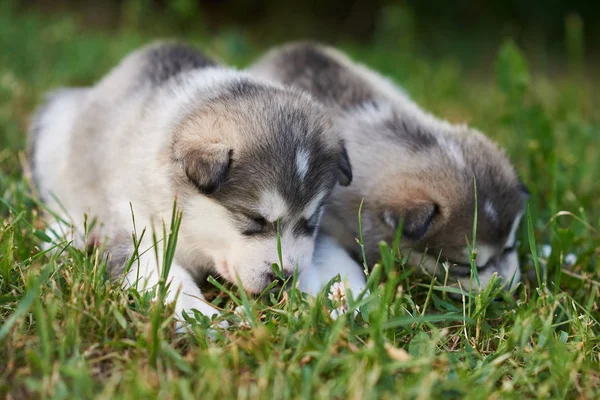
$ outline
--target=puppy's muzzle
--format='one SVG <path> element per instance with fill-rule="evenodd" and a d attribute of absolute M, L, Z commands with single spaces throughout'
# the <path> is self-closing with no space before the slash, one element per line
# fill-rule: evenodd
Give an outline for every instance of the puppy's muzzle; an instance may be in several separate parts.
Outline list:
<path fill-rule="evenodd" d="M 280 275 L 278 275 L 273 272 L 268 272 L 265 277 L 266 281 L 266 286 L 268 286 L 275 282 L 278 284 L 272 289 L 277 290 L 284 288 L 285 289 L 290 288 L 292 283 L 293 277 L 293 272 L 284 272 Z"/>

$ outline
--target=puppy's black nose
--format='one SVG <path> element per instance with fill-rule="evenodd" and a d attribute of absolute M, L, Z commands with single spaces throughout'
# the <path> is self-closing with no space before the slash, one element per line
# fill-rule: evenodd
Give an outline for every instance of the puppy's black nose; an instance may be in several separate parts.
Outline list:
<path fill-rule="evenodd" d="M 281 275 L 281 276 L 276 275 L 274 272 L 268 272 L 266 276 L 269 283 L 269 284 L 273 282 L 278 282 L 279 286 L 283 285 L 285 281 L 290 282 L 293 275 L 293 272 L 286 272 L 284 271 Z"/>

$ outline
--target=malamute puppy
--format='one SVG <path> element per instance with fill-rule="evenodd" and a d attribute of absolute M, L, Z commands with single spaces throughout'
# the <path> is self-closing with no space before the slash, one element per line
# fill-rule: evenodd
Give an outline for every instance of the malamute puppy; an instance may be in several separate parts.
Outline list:
<path fill-rule="evenodd" d="M 438 260 L 450 268 L 450 274 L 468 284 L 471 270 L 470 261 L 472 254 L 467 243 L 471 244 L 475 209 L 477 205 L 476 263 L 481 285 L 485 287 L 494 272 L 507 281 L 515 283 L 519 281 L 520 273 L 516 250 L 515 236 L 528 194 L 507 157 L 496 145 L 479 132 L 464 125 L 452 125 L 425 112 L 406 96 L 403 91 L 375 72 L 354 62 L 338 51 L 318 44 L 296 43 L 272 50 L 250 69 L 253 73 L 305 90 L 328 107 L 337 129 L 343 136 L 354 168 L 354 181 L 350 188 L 336 188 L 328 203 L 321 231 L 333 237 L 326 240 L 331 243 L 339 242 L 356 260 L 363 261 L 356 240 L 358 234 L 357 216 L 360 203 L 364 199 L 362 217 L 367 261 L 376 262 L 379 256 L 378 242 L 383 241 L 392 242 L 399 223 L 403 223 L 402 247 L 410 249 L 412 264 L 421 264 L 433 272 Z M 327 250 L 318 249 L 316 257 L 324 268 L 337 262 L 327 255 Z M 340 254 L 337 249 L 329 254 Z"/>
<path fill-rule="evenodd" d="M 279 226 L 283 257 L 283 274 L 289 277 L 297 266 L 302 275 L 309 268 L 316 234 L 325 202 L 336 183 L 348 186 L 352 178 L 351 167 L 341 139 L 334 133 L 329 117 L 309 95 L 221 66 L 194 49 L 178 43 L 161 43 L 146 47 L 130 55 L 94 87 L 55 91 L 36 115 L 31 128 L 31 160 L 33 175 L 43 201 L 76 228 L 75 241 L 83 235 L 84 214 L 97 218 L 99 223 L 89 235 L 93 240 L 106 241 L 112 275 L 118 276 L 133 253 L 132 232 L 148 229 L 139 247 L 139 256 L 126 276 L 126 284 L 149 289 L 159 282 L 162 262 L 157 260 L 151 229 L 161 229 L 163 221 L 170 221 L 174 199 L 183 213 L 176 252 L 168 279 L 170 286 L 169 301 L 176 300 L 176 311 L 196 309 L 209 316 L 218 312 L 205 303 L 195 281 L 209 273 L 217 274 L 253 293 L 260 292 L 275 280 L 272 264 L 278 263 L 277 232 Z M 158 257 L 162 258 L 164 246 L 159 242 Z"/>

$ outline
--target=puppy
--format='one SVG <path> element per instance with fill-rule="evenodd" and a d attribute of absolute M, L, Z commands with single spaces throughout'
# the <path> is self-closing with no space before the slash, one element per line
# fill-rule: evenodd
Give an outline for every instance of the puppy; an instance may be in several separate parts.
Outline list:
<path fill-rule="evenodd" d="M 494 273 L 514 285 L 520 278 L 515 237 L 528 194 L 507 157 L 496 145 L 479 132 L 464 125 L 454 125 L 434 117 L 421 109 L 397 87 L 374 71 L 355 63 L 338 51 L 318 44 L 298 43 L 273 49 L 250 69 L 254 74 L 305 90 L 329 108 L 335 126 L 344 138 L 354 169 L 354 181 L 352 187 L 335 189 L 328 203 L 321 232 L 331 236 L 359 262 L 364 260 L 355 239 L 359 236 L 357 218 L 360 203 L 364 200 L 362 225 L 367 262 L 375 262 L 379 257 L 379 241 L 392 243 L 397 229 L 401 223 L 403 237 L 401 245 L 410 255 L 410 261 L 433 273 L 439 262 L 449 269 L 451 275 L 468 287 L 471 270 L 470 261 L 473 254 L 469 247 L 475 238 L 476 265 L 481 286 L 485 287 Z M 327 262 L 336 263 L 335 257 L 318 254 L 326 248 L 316 253 L 320 268 L 327 268 Z M 472 234 L 476 208 L 477 212 L 476 239 Z"/>
<path fill-rule="evenodd" d="M 336 183 L 348 186 L 352 179 L 351 167 L 343 143 L 333 130 L 330 119 L 308 95 L 222 66 L 190 47 L 176 43 L 159 43 L 144 48 L 130 55 L 94 87 L 62 90 L 53 93 L 36 115 L 31 128 L 31 160 L 33 175 L 43 201 L 74 227 L 76 243 L 83 235 L 84 214 L 99 220 L 89 236 L 94 241 L 106 239 L 106 249 L 110 256 L 110 271 L 114 277 L 126 272 L 125 284 L 144 289 L 154 288 L 160 280 L 164 247 L 160 239 L 155 250 L 151 229 L 162 229 L 162 222 L 171 220 L 174 198 L 183 214 L 174 259 L 170 269 L 168 301 L 176 301 L 176 315 L 195 309 L 209 316 L 219 312 L 205 302 L 195 281 L 209 274 L 219 275 L 253 293 L 260 293 L 277 278 L 271 264 L 278 263 L 277 238 L 279 229 L 283 256 L 282 274 L 288 278 L 297 267 L 302 275 L 310 265 L 316 234 L 325 202 Z M 137 253 L 131 237 L 135 230 L 139 239 L 144 228 L 148 230 L 143 236 Z M 136 256 L 131 270 L 123 271 L 131 256 Z"/>

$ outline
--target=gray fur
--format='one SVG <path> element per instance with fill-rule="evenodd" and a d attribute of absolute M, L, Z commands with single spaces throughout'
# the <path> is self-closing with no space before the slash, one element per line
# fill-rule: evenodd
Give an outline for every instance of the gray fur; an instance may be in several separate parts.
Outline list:
<path fill-rule="evenodd" d="M 277 78 L 286 84 L 299 87 L 307 91 L 326 104 L 338 106 L 346 108 L 361 105 L 374 99 L 375 91 L 370 86 L 356 79 L 353 72 L 331 57 L 317 44 L 300 44 L 291 51 L 284 49 L 285 59 L 277 63 Z"/>
<path fill-rule="evenodd" d="M 149 81 L 154 85 L 159 85 L 180 74 L 187 71 L 211 67 L 216 67 L 218 63 L 191 46 L 176 42 L 170 43 L 166 42 L 155 45 L 148 50 L 145 55 L 146 59 L 144 63 L 145 67 L 140 76 L 145 81 Z"/>
<path fill-rule="evenodd" d="M 465 246 L 471 236 L 475 206 L 475 181 L 477 186 L 477 204 L 478 212 L 477 241 L 482 261 L 481 269 L 496 270 L 502 276 L 504 272 L 503 251 L 516 219 L 522 214 L 526 195 L 513 167 L 502 151 L 481 133 L 462 125 L 452 125 L 436 118 L 421 109 L 400 89 L 374 71 L 355 63 L 337 50 L 314 43 L 295 43 L 272 50 L 249 69 L 254 73 L 305 90 L 328 107 L 334 118 L 335 127 L 343 135 L 353 167 L 354 179 L 352 187 L 336 189 L 328 204 L 322 231 L 333 236 L 358 260 L 362 256 L 355 239 L 359 236 L 357 218 L 360 203 L 364 200 L 362 217 L 367 259 L 371 264 L 379 258 L 379 242 L 383 240 L 392 243 L 397 223 L 404 219 L 403 247 L 412 249 L 417 254 L 427 253 L 434 262 L 441 253 L 440 260 L 467 266 L 470 258 Z M 484 203 L 496 214 L 491 217 L 484 212 Z M 519 268 L 513 264 L 506 269 L 513 272 Z"/>
<path fill-rule="evenodd" d="M 131 235 L 135 228 L 139 239 L 142 229 L 147 229 L 139 250 L 141 255 L 125 278 L 128 285 L 138 285 L 138 276 L 144 280 L 143 287 L 156 283 L 161 266 L 154 254 L 151 230 L 170 220 L 174 198 L 183 214 L 175 259 L 171 269 L 172 289 L 170 300 L 175 300 L 179 288 L 185 296 L 177 304 L 177 312 L 194 307 L 209 314 L 217 312 L 200 301 L 202 295 L 192 279 L 213 272 L 237 284 L 238 275 L 245 289 L 257 293 L 270 283 L 271 264 L 278 261 L 276 220 L 279 220 L 284 257 L 284 274 L 308 268 L 314 243 L 314 216 L 320 211 L 313 203 L 327 197 L 336 183 L 349 184 L 351 172 L 342 141 L 333 130 L 330 118 L 307 94 L 221 66 L 188 46 L 175 43 L 159 43 L 138 50 L 127 57 L 94 87 L 61 92 L 51 98 L 35 118 L 31 130 L 31 162 L 40 192 L 48 205 L 76 228 L 76 235 L 83 237 L 84 213 L 101 221 L 92 233 L 95 238 L 107 238 L 106 247 L 111 256 L 111 269 L 114 277 L 120 274 L 125 263 L 134 252 Z M 298 173 L 296 157 L 303 152 L 309 154 L 304 177 Z M 161 255 L 162 241 L 156 251 Z"/>

